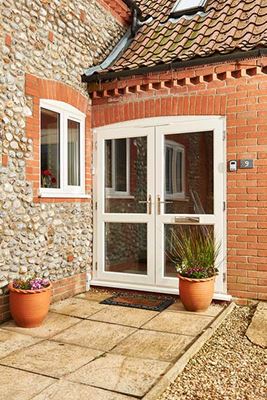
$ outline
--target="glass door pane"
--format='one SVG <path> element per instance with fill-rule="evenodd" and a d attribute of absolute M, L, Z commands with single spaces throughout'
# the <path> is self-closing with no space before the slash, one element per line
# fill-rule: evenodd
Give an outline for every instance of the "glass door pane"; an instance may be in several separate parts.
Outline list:
<path fill-rule="evenodd" d="M 105 270 L 111 272 L 119 272 L 121 273 L 147 275 L 147 224 L 137 223 L 105 223 Z"/>
<path fill-rule="evenodd" d="M 164 212 L 167 214 L 213 214 L 214 208 L 213 202 L 214 198 L 213 165 L 213 132 L 199 132 L 195 133 L 185 133 L 166 135 L 164 137 L 165 172 L 164 193 Z"/>
<path fill-rule="evenodd" d="M 146 203 L 147 199 L 147 137 L 136 137 L 132 138 L 112 139 L 105 140 L 105 213 L 147 213 L 147 207 Z"/>

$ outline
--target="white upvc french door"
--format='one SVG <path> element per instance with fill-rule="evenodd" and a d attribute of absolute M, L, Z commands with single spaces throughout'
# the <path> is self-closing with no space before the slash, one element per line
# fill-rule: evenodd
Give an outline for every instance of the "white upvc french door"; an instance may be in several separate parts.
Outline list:
<path fill-rule="evenodd" d="M 168 271 L 168 258 L 166 254 L 172 230 L 201 229 L 211 229 L 214 233 L 217 241 L 221 243 L 221 250 L 217 260 L 220 272 L 216 280 L 216 293 L 224 293 L 224 214 L 225 206 L 224 179 L 225 175 L 223 166 L 224 154 L 224 122 L 222 118 L 210 118 L 186 120 L 172 123 L 166 126 L 159 126 L 156 130 L 156 157 L 157 163 L 156 190 L 156 261 L 156 286 L 175 288 L 177 283 L 174 270 Z M 171 173 L 168 174 L 168 161 L 166 149 L 171 143 L 173 147 L 173 156 L 179 144 L 182 153 L 179 159 L 179 165 L 176 169 L 181 172 L 178 180 L 180 192 L 173 195 L 168 192 L 166 185 L 170 180 Z"/>
<path fill-rule="evenodd" d="M 95 130 L 96 151 L 94 155 L 95 174 L 94 185 L 94 259 L 93 284 L 113 287 L 177 293 L 178 289 L 175 268 L 168 258 L 171 231 L 185 230 L 189 227 L 212 230 L 222 247 L 217 261 L 220 271 L 216 285 L 216 298 L 225 298 L 226 288 L 224 280 L 225 257 L 225 165 L 224 118 L 218 117 L 164 117 L 134 121 L 102 127 Z"/>
<path fill-rule="evenodd" d="M 97 194 L 97 268 L 96 275 L 98 280 L 120 283 L 133 283 L 137 285 L 153 285 L 155 276 L 154 265 L 154 245 L 155 241 L 154 214 L 152 207 L 152 199 L 154 195 L 154 127 L 140 127 L 136 129 L 130 126 L 102 129 L 97 139 L 97 182 L 96 186 Z"/>

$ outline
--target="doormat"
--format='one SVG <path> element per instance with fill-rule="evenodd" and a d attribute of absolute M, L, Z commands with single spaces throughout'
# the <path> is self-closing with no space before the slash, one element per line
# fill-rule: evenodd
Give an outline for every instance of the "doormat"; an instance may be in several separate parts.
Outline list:
<path fill-rule="evenodd" d="M 155 311 L 162 311 L 175 302 L 174 298 L 169 297 L 165 297 L 152 295 L 126 294 L 118 294 L 104 300 L 99 303 L 104 304 L 120 306 L 136 308 Z"/>

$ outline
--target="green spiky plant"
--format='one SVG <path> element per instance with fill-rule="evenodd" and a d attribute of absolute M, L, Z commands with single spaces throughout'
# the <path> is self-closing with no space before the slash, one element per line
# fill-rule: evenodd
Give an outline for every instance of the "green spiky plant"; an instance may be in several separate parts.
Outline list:
<path fill-rule="evenodd" d="M 203 226 L 202 228 L 189 226 L 185 229 L 181 229 L 176 233 L 173 228 L 171 231 L 171 237 L 169 243 L 168 255 L 174 264 L 178 273 L 179 274 L 184 277 L 199 279 L 204 279 L 212 277 L 218 274 L 218 268 L 216 264 L 216 260 L 218 256 L 221 247 L 221 243 L 217 242 L 212 231 Z"/>

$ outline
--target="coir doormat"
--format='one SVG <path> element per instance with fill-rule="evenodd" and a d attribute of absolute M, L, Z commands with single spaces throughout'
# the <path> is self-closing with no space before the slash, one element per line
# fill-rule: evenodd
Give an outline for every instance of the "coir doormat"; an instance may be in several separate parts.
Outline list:
<path fill-rule="evenodd" d="M 123 294 L 118 294 L 104 300 L 99 303 L 104 304 L 120 306 L 137 308 L 142 309 L 156 311 L 162 311 L 169 306 L 174 303 L 174 299 L 170 297 L 165 297 L 153 295 L 133 294 L 127 294 L 121 293 Z"/>

